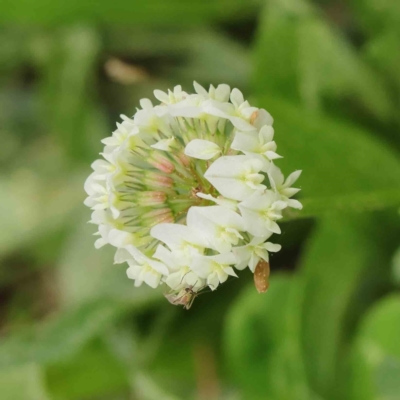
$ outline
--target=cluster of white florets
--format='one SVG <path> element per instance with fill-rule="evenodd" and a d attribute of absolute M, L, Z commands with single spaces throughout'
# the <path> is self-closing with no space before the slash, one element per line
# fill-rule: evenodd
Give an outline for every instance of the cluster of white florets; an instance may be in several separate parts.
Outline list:
<path fill-rule="evenodd" d="M 274 138 L 273 119 L 267 111 L 250 106 L 238 89 L 230 90 L 228 85 L 211 86 L 208 92 L 201 86 L 194 82 L 195 94 L 188 94 L 178 86 L 167 93 L 157 90 L 153 93 L 161 103 L 155 106 L 147 98 L 140 101 L 141 107 L 132 118 L 124 116 L 111 137 L 104 139 L 103 159 L 95 161 L 92 165 L 94 171 L 88 178 L 84 186 L 88 196 L 84 203 L 93 209 L 92 222 L 97 224 L 99 238 L 94 245 L 98 248 L 108 243 L 116 247 L 115 263 L 128 262 L 127 276 L 138 286 L 144 282 L 153 288 L 164 283 L 174 292 L 189 289 L 195 291 L 207 286 L 214 290 L 230 276 L 236 276 L 235 269 L 242 270 L 248 266 L 253 273 L 259 260 L 268 261 L 269 252 L 278 252 L 282 246 L 266 241 L 272 234 L 281 232 L 277 223 L 286 207 L 301 208 L 301 202 L 290 198 L 301 189 L 291 187 L 302 171 L 294 171 L 286 180 L 274 161 L 280 158 Z"/>

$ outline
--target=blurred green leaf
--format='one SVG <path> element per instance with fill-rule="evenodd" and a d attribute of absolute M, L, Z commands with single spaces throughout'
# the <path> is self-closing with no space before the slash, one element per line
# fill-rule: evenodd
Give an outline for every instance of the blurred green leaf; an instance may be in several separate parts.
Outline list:
<path fill-rule="evenodd" d="M 42 364 L 62 360 L 74 355 L 78 351 L 93 337 L 118 318 L 124 309 L 123 305 L 109 299 L 103 298 L 104 299 L 83 305 L 77 308 L 65 311 L 52 319 L 43 324 L 36 327 L 31 327 L 2 340 L 0 343 L 0 369 L 7 369 L 33 362 Z"/>
<path fill-rule="evenodd" d="M 398 176 L 400 176 L 400 161 L 397 154 L 374 137 L 368 132 L 358 127 L 323 116 L 312 116 L 287 102 L 271 97 L 264 96 L 258 98 L 258 104 L 268 110 L 275 119 L 276 140 L 279 144 L 278 151 L 286 157 L 276 162 L 286 173 L 300 168 L 303 172 L 296 185 L 302 188 L 301 195 L 304 200 L 304 215 L 320 215 L 336 209 L 342 212 L 347 211 L 361 211 L 377 208 L 383 208 L 400 204 L 400 190 L 398 184 Z"/>
<path fill-rule="evenodd" d="M 278 94 L 283 94 L 289 98 L 298 98 L 308 110 L 322 110 L 323 99 L 327 97 L 339 99 L 349 95 L 356 98 L 375 116 L 384 119 L 389 117 L 393 107 L 388 94 L 379 77 L 365 64 L 352 47 L 339 32 L 330 27 L 317 12 L 306 0 L 268 0 L 260 26 L 255 51 L 255 71 L 253 79 L 253 88 L 256 93 L 272 92 Z"/>
<path fill-rule="evenodd" d="M 243 398 L 255 400 L 260 399 L 282 400 L 287 399 L 310 399 L 310 394 L 308 389 L 298 340 L 300 331 L 299 319 L 301 300 L 301 283 L 296 277 L 282 276 L 274 276 L 271 282 L 270 288 L 266 294 L 260 296 L 252 284 L 241 294 L 229 312 L 226 323 L 224 340 L 227 363 L 242 391 Z"/>
<path fill-rule="evenodd" d="M 35 364 L 29 364 L 14 368 L 0 371 L 0 380 L 1 396 L 2 400 L 49 400 L 50 398 L 47 393 L 44 383 L 44 377 L 41 368 Z"/>
<path fill-rule="evenodd" d="M 110 353 L 102 341 L 98 339 L 85 346 L 83 350 L 67 361 L 62 361 L 48 366 L 46 370 L 46 378 L 48 385 L 49 392 L 54 400 L 79 400 L 89 398 L 95 398 L 96 396 L 115 395 L 119 393 L 129 392 L 129 388 L 127 372 L 117 360 Z"/>
<path fill-rule="evenodd" d="M 396 285 L 400 285 L 400 248 L 398 248 L 393 258 L 392 272 L 393 278 L 394 281 Z"/>
<path fill-rule="evenodd" d="M 308 378 L 314 390 L 325 399 L 343 399 L 344 385 L 338 385 L 343 367 L 342 363 L 347 357 L 346 348 L 348 337 L 352 332 L 356 318 L 384 286 L 389 284 L 389 255 L 386 248 L 376 236 L 381 237 L 374 220 L 369 221 L 365 218 L 355 218 L 345 214 L 342 216 L 333 213 L 332 216 L 321 220 L 303 255 L 301 265 L 301 274 L 305 283 L 302 310 L 302 326 L 301 335 L 305 361 L 307 366 Z M 368 284 L 372 281 L 373 285 Z"/>
<path fill-rule="evenodd" d="M 161 399 L 166 400 L 179 400 L 179 398 L 174 395 L 165 392 L 165 390 L 160 387 L 148 374 L 144 373 L 137 373 L 134 378 L 134 382 L 133 382 L 135 389 L 136 396 L 141 400 L 157 400 Z"/>
<path fill-rule="evenodd" d="M 370 33 L 380 33 L 384 29 L 390 27 L 400 28 L 400 3 L 396 0 L 387 0 L 383 1 L 377 0 L 351 0 L 350 5 L 356 12 L 357 19 L 361 21 L 365 30 L 366 30 Z"/>
<path fill-rule="evenodd" d="M 382 300 L 372 309 L 363 322 L 360 328 L 357 338 L 351 366 L 351 399 L 364 400 L 371 400 L 375 399 L 386 400 L 397 400 L 400 392 L 400 297 L 397 295 L 392 295 Z M 363 390 L 366 386 L 369 390 Z"/>
<path fill-rule="evenodd" d="M 349 212 L 349 211 L 358 213 L 376 210 L 381 210 L 386 208 L 395 207 L 400 204 L 400 190 L 396 189 L 391 190 L 381 190 L 369 193 L 355 193 L 344 195 L 338 194 L 338 195 L 321 198 L 308 198 L 302 199 L 302 203 L 305 209 L 299 210 L 284 210 L 284 220 L 288 220 L 300 218 L 319 217 L 329 213 L 333 211 L 338 212 Z"/>
<path fill-rule="evenodd" d="M 58 139 L 69 156 L 80 159 L 84 154 L 90 154 L 88 134 L 93 124 L 98 131 L 97 135 L 107 136 L 106 131 L 106 124 L 99 114 L 97 119 L 92 118 L 94 108 L 92 99 L 95 80 L 94 72 L 101 45 L 99 36 L 95 29 L 84 25 L 75 25 L 56 30 L 49 45 L 49 52 L 47 61 L 44 66 L 45 78 L 42 83 L 43 98 L 42 111 L 46 118 L 47 126 L 53 135 Z"/>
<path fill-rule="evenodd" d="M 20 168 L 8 177 L 2 177 L 0 187 L 0 197 L 2 205 L 0 209 L 0 219 L 2 223 L 2 229 L 0 233 L 0 255 L 10 252 L 29 241 L 33 241 L 48 233 L 52 232 L 67 223 L 68 219 L 76 209 L 77 205 L 83 201 L 84 195 L 82 189 L 84 177 L 81 173 L 72 172 L 68 176 L 60 174 L 51 178 L 38 173 L 32 167 Z"/>
<path fill-rule="evenodd" d="M 120 0 L 117 5 L 105 0 L 98 0 L 94 7 L 92 2 L 73 0 L 56 4 L 48 0 L 41 0 L 34 5 L 28 0 L 22 0 L 15 2 L 8 0 L 3 0 L 1 17 L 2 21 L 18 23 L 35 22 L 50 24 L 68 23 L 78 20 L 88 20 L 101 23 L 155 25 L 166 25 L 170 26 L 212 22 L 220 20 L 239 19 L 253 11 L 259 1 L 255 0 L 246 1 L 242 0 L 169 0 L 132 1 Z"/>
<path fill-rule="evenodd" d="M 91 213 L 84 209 L 77 221 L 76 227 L 71 233 L 59 257 L 58 276 L 60 301 L 65 307 L 73 306 L 105 297 L 127 302 L 142 298 L 150 300 L 160 296 L 160 292 L 145 287 L 135 288 L 131 280 L 127 279 L 126 272 L 127 265 L 121 264 L 115 265 L 113 258 L 116 249 L 110 246 L 106 246 L 100 249 L 95 249 L 94 242 L 98 237 L 93 236 L 97 226 L 87 223 Z"/>

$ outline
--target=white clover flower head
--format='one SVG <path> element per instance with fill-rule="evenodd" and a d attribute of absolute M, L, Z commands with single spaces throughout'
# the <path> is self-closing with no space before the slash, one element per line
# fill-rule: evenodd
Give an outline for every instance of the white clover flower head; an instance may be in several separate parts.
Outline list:
<path fill-rule="evenodd" d="M 214 290 L 230 276 L 237 276 L 234 269 L 241 270 L 248 267 L 253 273 L 259 260 L 269 261 L 269 252 L 279 251 L 281 246 L 266 241 L 274 233 L 280 234 L 278 222 L 285 207 L 301 208 L 301 202 L 290 198 L 301 189 L 290 187 L 298 178 L 301 171 L 295 171 L 286 180 L 275 162 L 280 158 L 274 138 L 273 119 L 267 111 L 250 106 L 238 89 L 230 90 L 228 85 L 211 86 L 208 91 L 195 82 L 195 94 L 187 94 L 179 85 L 169 92 L 155 91 L 155 97 L 161 103 L 154 105 L 149 99 L 142 99 L 138 110 L 132 118 L 124 116 L 111 137 L 101 140 L 105 146 L 101 158 L 92 164 L 93 173 L 87 178 L 84 188 L 88 195 L 85 204 L 93 210 L 91 222 L 98 225 L 96 248 L 109 244 L 116 247 L 115 263 L 128 263 L 127 275 L 138 286 L 144 283 L 153 288 L 163 284 L 170 288 L 169 301 L 189 308 L 197 293 L 206 286 Z"/>

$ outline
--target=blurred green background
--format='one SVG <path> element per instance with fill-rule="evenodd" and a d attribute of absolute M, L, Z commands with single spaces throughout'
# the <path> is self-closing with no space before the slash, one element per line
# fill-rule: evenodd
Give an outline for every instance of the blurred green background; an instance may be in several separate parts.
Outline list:
<path fill-rule="evenodd" d="M 0 293 L 1 297 L 0 396 L 2 400 L 343 400 L 400 400 L 400 110 L 400 2 L 396 0 L 307 1 L 303 0 L 146 0 L 99 1 L 0 0 Z M 101 147 L 100 139 L 109 135 L 120 113 L 133 115 L 141 97 L 152 97 L 152 91 L 180 84 L 190 92 L 193 79 L 204 85 L 224 83 L 240 88 L 253 104 L 267 109 L 274 117 L 279 153 L 285 156 L 279 163 L 285 173 L 301 168 L 303 212 L 287 214 L 277 241 L 284 249 L 271 259 L 272 276 L 270 290 L 262 296 L 256 292 L 248 269 L 213 292 L 199 297 L 189 312 L 169 304 L 160 291 L 134 287 L 125 274 L 126 265 L 113 265 L 113 248 L 93 249 L 95 227 L 87 224 L 91 212 L 83 206 L 83 183 Z"/>

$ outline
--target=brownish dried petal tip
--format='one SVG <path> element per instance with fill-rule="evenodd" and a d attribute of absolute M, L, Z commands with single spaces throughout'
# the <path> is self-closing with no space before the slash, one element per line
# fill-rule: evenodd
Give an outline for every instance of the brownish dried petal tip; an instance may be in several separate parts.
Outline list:
<path fill-rule="evenodd" d="M 256 288 L 259 293 L 265 293 L 267 290 L 269 286 L 269 280 L 268 280 L 270 272 L 270 267 L 269 263 L 263 260 L 260 260 L 257 265 L 255 269 L 254 276 L 254 283 Z"/>
<path fill-rule="evenodd" d="M 255 121 L 259 114 L 259 113 L 258 109 L 257 111 L 255 111 L 251 114 L 250 119 L 250 124 L 254 124 Z"/>

